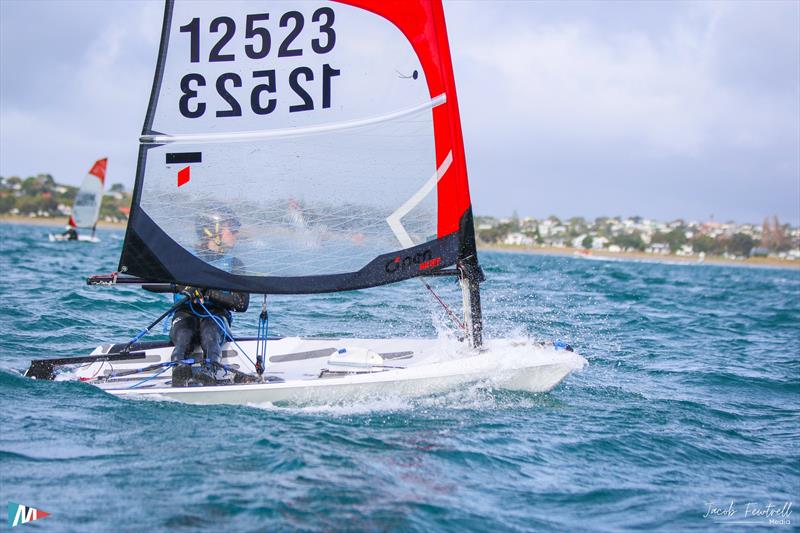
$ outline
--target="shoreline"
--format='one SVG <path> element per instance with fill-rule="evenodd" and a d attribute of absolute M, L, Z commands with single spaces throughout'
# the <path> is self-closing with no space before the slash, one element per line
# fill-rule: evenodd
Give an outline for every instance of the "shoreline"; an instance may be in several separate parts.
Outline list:
<path fill-rule="evenodd" d="M 680 256 L 672 254 L 663 255 L 659 254 L 649 254 L 642 252 L 611 252 L 604 250 L 588 250 L 569 247 L 525 246 L 518 246 L 478 243 L 478 251 L 506 252 L 547 255 L 603 260 L 647 261 L 662 263 L 710 264 L 733 266 L 766 267 L 800 268 L 800 261 L 785 260 L 774 258 L 757 257 L 739 260 L 715 256 L 706 256 L 701 262 L 697 256 Z M 0 215 L 0 223 L 56 227 L 65 227 L 68 222 L 68 217 L 30 217 L 15 215 Z M 125 229 L 128 222 L 115 222 L 98 221 L 97 227 L 103 229 Z"/>
<path fill-rule="evenodd" d="M 591 260 L 611 260 L 668 263 L 705 264 L 750 267 L 767 267 L 800 268 L 800 261 L 795 261 L 763 257 L 748 258 L 740 260 L 727 258 L 719 256 L 706 256 L 702 261 L 696 256 L 680 256 L 672 254 L 650 254 L 642 252 L 611 252 L 604 250 L 588 250 L 569 247 L 564 248 L 543 246 L 517 246 L 479 243 L 478 251 L 510 252 L 559 256 L 568 257 L 576 257 Z"/>
<path fill-rule="evenodd" d="M 50 226 L 51 227 L 65 227 L 68 223 L 69 217 L 64 216 L 54 217 L 30 217 L 18 215 L 0 215 L 0 223 L 4 223 L 20 225 Z M 120 222 L 118 223 L 99 220 L 96 227 L 103 229 L 125 229 L 127 222 Z"/>

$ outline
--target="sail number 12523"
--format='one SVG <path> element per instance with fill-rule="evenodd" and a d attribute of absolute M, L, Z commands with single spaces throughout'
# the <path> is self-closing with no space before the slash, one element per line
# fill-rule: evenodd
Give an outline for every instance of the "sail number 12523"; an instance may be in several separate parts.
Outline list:
<path fill-rule="evenodd" d="M 308 66 L 299 66 L 290 71 L 286 80 L 279 80 L 275 69 L 266 68 L 250 71 L 244 77 L 238 72 L 221 73 L 215 80 L 208 80 L 200 73 L 189 73 L 183 76 L 180 82 L 181 95 L 178 103 L 180 112 L 185 118 L 199 118 L 207 112 L 208 103 L 200 97 L 198 89 L 213 82 L 221 107 L 215 111 L 216 117 L 231 117 L 242 116 L 241 89 L 245 84 L 253 88 L 244 95 L 245 103 L 256 115 L 265 115 L 274 111 L 278 105 L 279 86 L 287 84 L 290 91 L 287 101 L 289 112 L 312 111 L 319 105 L 322 109 L 331 107 L 331 87 L 333 78 L 341 72 L 325 62 L 318 73 Z M 305 27 L 305 17 L 298 11 L 288 11 L 279 18 L 279 27 L 288 29 L 288 33 L 273 46 L 272 35 L 269 28 L 270 15 L 266 13 L 250 14 L 245 17 L 245 45 L 241 51 L 234 50 L 228 45 L 238 30 L 234 18 L 223 16 L 214 18 L 208 26 L 210 34 L 220 34 L 217 38 L 209 36 L 214 43 L 209 52 L 208 62 L 235 62 L 237 53 L 244 53 L 247 58 L 254 60 L 263 60 L 271 56 L 279 58 L 303 56 L 305 50 L 295 42 Z M 318 34 L 311 41 L 311 51 L 316 54 L 326 54 L 335 47 L 336 35 L 334 28 L 334 11 L 329 7 L 321 7 L 312 14 L 311 21 Z M 189 23 L 179 28 L 181 33 L 188 33 L 190 48 L 190 63 L 201 63 L 201 18 L 193 18 Z M 318 95 L 318 100 L 311 94 Z"/>

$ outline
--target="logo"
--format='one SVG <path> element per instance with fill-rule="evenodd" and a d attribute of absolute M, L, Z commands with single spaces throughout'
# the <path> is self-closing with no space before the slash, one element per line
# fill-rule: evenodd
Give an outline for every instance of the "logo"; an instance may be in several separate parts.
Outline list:
<path fill-rule="evenodd" d="M 415 254 L 403 257 L 399 256 L 389 260 L 385 265 L 385 271 L 391 274 L 400 271 L 404 271 L 416 265 L 421 270 L 433 267 L 441 263 L 441 258 L 432 259 L 432 253 L 429 249 L 422 252 L 418 252 Z"/>
<path fill-rule="evenodd" d="M 10 528 L 40 519 L 50 515 L 50 513 L 31 507 L 29 507 L 9 501 L 8 504 L 8 527 Z"/>
<path fill-rule="evenodd" d="M 420 264 L 419 269 L 420 270 L 425 270 L 439 266 L 441 263 L 441 257 L 437 257 L 432 259 L 431 259 Z"/>
<path fill-rule="evenodd" d="M 190 181 L 190 166 L 186 166 L 186 167 L 179 171 L 177 175 L 177 186 L 180 187 L 184 185 Z"/>

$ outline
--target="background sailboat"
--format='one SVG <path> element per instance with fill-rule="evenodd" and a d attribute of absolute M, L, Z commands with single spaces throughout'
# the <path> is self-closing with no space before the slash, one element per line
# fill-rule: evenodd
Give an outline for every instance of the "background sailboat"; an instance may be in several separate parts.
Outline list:
<path fill-rule="evenodd" d="M 85 177 L 78 191 L 72 208 L 72 212 L 67 225 L 75 230 L 78 239 L 66 232 L 62 234 L 49 234 L 50 241 L 61 241 L 76 240 L 86 242 L 100 242 L 95 233 L 102 201 L 107 165 L 107 157 L 96 161 Z M 78 230 L 86 230 L 91 229 L 91 234 L 88 235 Z"/>

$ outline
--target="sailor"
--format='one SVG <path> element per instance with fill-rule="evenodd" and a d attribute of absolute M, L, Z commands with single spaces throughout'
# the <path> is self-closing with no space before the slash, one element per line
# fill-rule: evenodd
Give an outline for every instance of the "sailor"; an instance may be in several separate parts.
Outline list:
<path fill-rule="evenodd" d="M 67 237 L 67 241 L 78 240 L 78 234 L 75 228 L 74 228 L 70 226 L 66 226 L 66 231 L 65 231 L 61 234 L 66 237 Z"/>
<path fill-rule="evenodd" d="M 204 365 L 193 370 L 191 365 L 179 364 L 172 369 L 172 387 L 215 384 L 220 371 L 224 374 L 221 364 L 221 346 L 225 340 L 225 331 L 229 331 L 233 312 L 245 312 L 249 304 L 249 293 L 185 286 L 177 286 L 175 299 L 189 296 L 190 300 L 176 311 L 171 322 L 170 338 L 174 345 L 172 362 L 188 359 L 198 339 L 205 358 Z M 213 213 L 200 215 L 196 220 L 196 232 L 198 240 L 196 255 L 205 262 L 222 270 L 235 274 L 243 272 L 243 263 L 231 253 L 238 239 L 240 223 L 235 214 L 227 208 L 217 208 Z"/>

